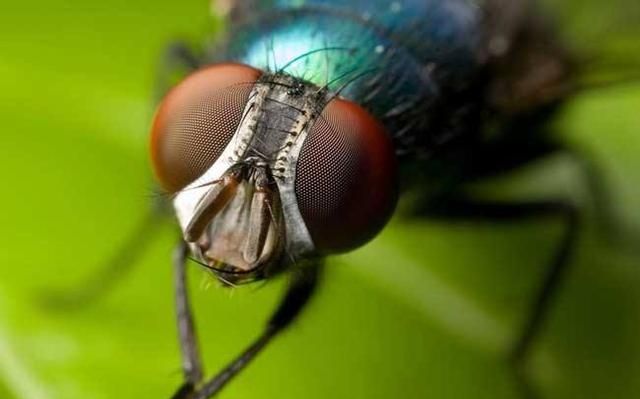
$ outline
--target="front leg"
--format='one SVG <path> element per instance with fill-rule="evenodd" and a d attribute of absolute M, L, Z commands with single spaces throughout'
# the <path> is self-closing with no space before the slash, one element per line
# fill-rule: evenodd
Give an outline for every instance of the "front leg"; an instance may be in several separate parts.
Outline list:
<path fill-rule="evenodd" d="M 223 369 L 200 387 L 202 376 L 202 368 L 192 314 L 190 307 L 186 283 L 186 262 L 188 254 L 188 249 L 186 243 L 182 242 L 177 249 L 175 255 L 176 300 L 179 336 L 182 359 L 183 374 L 185 382 L 181 385 L 171 399 L 207 399 L 216 394 L 256 357 L 275 336 L 293 322 L 311 298 L 319 279 L 321 264 L 321 260 L 314 260 L 308 265 L 299 266 L 295 271 L 289 287 L 283 299 L 266 324 L 265 328 L 256 340 L 252 343 Z"/>
<path fill-rule="evenodd" d="M 156 103 L 160 101 L 168 91 L 170 89 L 187 75 L 202 66 L 203 61 L 199 55 L 187 44 L 181 41 L 177 41 L 168 45 L 161 57 L 156 76 L 154 92 L 154 99 Z"/>
<path fill-rule="evenodd" d="M 172 399 L 185 399 L 191 397 L 197 385 L 202 378 L 202 366 L 190 303 L 188 293 L 186 274 L 186 263 L 188 255 L 188 246 L 182 239 L 174 254 L 174 263 L 177 322 L 181 354 L 182 356 L 182 368 L 185 381 L 172 397 Z"/>
<path fill-rule="evenodd" d="M 432 202 L 421 209 L 421 213 L 425 216 L 447 220 L 507 221 L 550 216 L 558 217 L 565 225 L 564 233 L 552 258 L 538 290 L 530 303 L 525 320 L 515 341 L 509 350 L 507 358 L 512 366 L 522 394 L 522 398 L 529 399 L 537 398 L 534 387 L 529 384 L 523 372 L 522 366 L 529 354 L 533 343 L 540 333 L 562 284 L 566 277 L 570 263 L 570 256 L 575 245 L 579 229 L 579 212 L 572 204 L 564 201 L 537 201 L 517 202 L 480 200 L 461 194 L 457 194 Z"/>
<path fill-rule="evenodd" d="M 107 259 L 80 282 L 77 283 L 72 287 L 51 292 L 45 292 L 41 299 L 44 305 L 53 310 L 64 311 L 77 311 L 93 305 L 111 293 L 118 285 L 133 270 L 144 253 L 155 238 L 161 227 L 167 218 L 169 208 L 166 199 L 159 197 L 148 206 L 145 214 L 137 223 L 135 227 Z"/>
<path fill-rule="evenodd" d="M 313 260 L 311 264 L 302 266 L 302 268 L 294 271 L 295 274 L 283 299 L 270 318 L 262 332 L 254 342 L 224 368 L 203 385 L 194 399 L 207 399 L 212 397 L 217 393 L 254 359 L 256 355 L 262 351 L 268 343 L 295 320 L 309 300 L 314 292 L 319 280 L 321 265 L 321 260 Z"/>

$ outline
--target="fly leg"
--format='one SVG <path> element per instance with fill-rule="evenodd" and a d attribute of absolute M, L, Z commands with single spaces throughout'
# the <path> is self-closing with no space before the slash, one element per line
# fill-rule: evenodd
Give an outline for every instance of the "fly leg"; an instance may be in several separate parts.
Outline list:
<path fill-rule="evenodd" d="M 205 399 L 213 397 L 217 393 L 241 371 L 265 348 L 268 343 L 295 320 L 311 297 L 319 280 L 320 268 L 319 262 L 306 266 L 296 272 L 284 297 L 279 305 L 271 316 L 261 334 L 243 351 L 224 368 L 199 387 L 202 374 L 202 369 L 196 342 L 194 326 L 188 301 L 185 279 L 186 245 L 181 244 L 176 254 L 176 264 L 178 325 L 183 361 L 183 370 L 185 381 L 171 399 Z"/>
<path fill-rule="evenodd" d="M 565 155 L 572 161 L 580 180 L 584 186 L 593 212 L 593 217 L 601 238 L 609 245 L 625 251 L 637 251 L 640 232 L 636 231 L 625 224 L 616 211 L 614 199 L 605 175 L 599 165 L 586 151 L 567 146 L 553 140 L 545 134 L 540 134 L 539 137 L 519 136 L 514 134 L 512 138 L 509 134 L 503 139 L 493 143 L 489 143 L 474 154 L 465 175 L 469 181 L 480 180 L 510 172 L 530 163 L 554 155 Z"/>
<path fill-rule="evenodd" d="M 186 264 L 188 253 L 188 248 L 185 242 L 181 240 L 180 244 L 176 249 L 174 256 L 174 263 L 177 324 L 178 328 L 180 347 L 182 358 L 182 368 L 185 381 L 171 398 L 174 399 L 191 398 L 197 385 L 202 380 L 202 365 L 198 348 L 198 344 L 189 300 L 186 277 Z"/>
<path fill-rule="evenodd" d="M 169 214 L 167 201 L 163 199 L 157 199 L 152 205 L 138 225 L 128 238 L 101 267 L 98 271 L 75 289 L 45 294 L 41 301 L 47 306 L 66 309 L 85 306 L 97 300 L 106 294 L 129 272 L 152 239 L 162 219 Z M 189 72 L 198 68 L 201 62 L 194 52 L 184 43 L 177 42 L 167 47 L 161 61 L 157 76 L 154 97 L 157 101 L 175 84 L 180 77 Z"/>
<path fill-rule="evenodd" d="M 559 217 L 565 225 L 565 230 L 555 253 L 537 291 L 529 305 L 527 316 L 519 334 L 508 353 L 508 360 L 513 368 L 524 398 L 529 399 L 536 397 L 534 390 L 527 381 L 523 372 L 523 366 L 536 338 L 541 332 L 552 305 L 558 294 L 559 288 L 567 276 L 568 268 L 572 251 L 575 246 L 579 228 L 579 215 L 576 207 L 567 202 L 557 201 L 514 202 L 492 201 L 482 201 L 461 195 L 457 195 L 431 204 L 429 215 L 424 215 L 449 220 L 461 219 L 468 220 L 506 221 L 549 216 Z"/>
<path fill-rule="evenodd" d="M 178 41 L 171 44 L 165 49 L 164 53 L 161 57 L 155 84 L 154 98 L 157 102 L 164 96 L 167 91 L 181 80 L 184 76 L 200 67 L 202 63 L 201 59 L 192 48 L 183 42 Z"/>
<path fill-rule="evenodd" d="M 153 239 L 165 217 L 169 214 L 164 199 L 154 200 L 145 215 L 126 239 L 104 263 L 81 283 L 79 283 L 71 289 L 58 292 L 47 293 L 42 299 L 45 306 L 64 309 L 80 308 L 91 304 L 105 296 L 130 272 Z"/>
<path fill-rule="evenodd" d="M 619 251 L 631 254 L 636 256 L 640 254 L 640 232 L 637 228 L 626 223 L 617 211 L 614 194 L 610 188 L 605 175 L 597 163 L 586 154 L 582 152 L 568 150 L 567 151 L 576 161 L 580 169 L 592 204 L 595 223 L 598 228 L 599 237 L 609 246 Z"/>
<path fill-rule="evenodd" d="M 556 139 L 558 135 L 547 124 L 548 119 L 554 115 L 556 107 L 552 106 L 515 118 L 504 127 L 502 132 L 495 138 L 479 145 L 471 151 L 460 163 L 467 164 L 460 176 L 465 182 L 482 180 L 511 172 L 526 165 L 553 155 L 566 155 L 572 160 L 589 197 L 598 229 L 603 239 L 620 249 L 634 249 L 638 247 L 635 237 L 640 236 L 640 232 L 634 231 L 625 225 L 616 211 L 608 182 L 602 170 L 587 150 L 568 146 Z"/>
<path fill-rule="evenodd" d="M 295 276 L 284 297 L 268 321 L 264 329 L 257 339 L 223 369 L 205 383 L 196 395 L 194 399 L 207 399 L 212 397 L 222 389 L 236 375 L 253 360 L 258 353 L 276 336 L 295 320 L 311 297 L 317 285 L 320 271 L 319 265 L 308 265 Z"/>

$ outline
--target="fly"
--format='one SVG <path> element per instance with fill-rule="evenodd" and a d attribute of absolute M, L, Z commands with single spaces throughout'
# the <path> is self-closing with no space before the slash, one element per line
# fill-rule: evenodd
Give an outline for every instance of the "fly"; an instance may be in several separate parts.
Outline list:
<path fill-rule="evenodd" d="M 516 368 L 524 361 L 566 273 L 580 220 L 580 212 L 572 203 L 559 199 L 518 202 L 488 200 L 472 196 L 465 185 L 514 169 L 566 148 L 549 135 L 545 124 L 555 112 L 580 86 L 578 62 L 562 45 L 547 22 L 528 0 L 418 0 L 390 1 L 279 0 L 267 1 L 235 0 L 228 9 L 229 28 L 223 38 L 195 54 L 185 45 L 174 46 L 168 51 L 166 77 L 178 67 L 192 71 L 182 81 L 167 91 L 155 115 L 151 136 L 151 157 L 157 179 L 171 201 L 182 235 L 175 257 L 177 315 L 184 381 L 172 398 L 210 398 L 217 393 L 298 316 L 316 289 L 323 257 L 352 250 L 367 243 L 384 227 L 395 207 L 399 193 L 418 189 L 423 197 L 412 214 L 430 218 L 508 220 L 552 215 L 564 220 L 565 231 L 509 358 Z M 216 375 L 203 381 L 203 373 L 185 281 L 187 259 L 193 259 L 227 285 L 239 285 L 294 271 L 291 285 L 258 338 Z M 525 398 L 536 397 L 533 389 L 517 372 Z"/>

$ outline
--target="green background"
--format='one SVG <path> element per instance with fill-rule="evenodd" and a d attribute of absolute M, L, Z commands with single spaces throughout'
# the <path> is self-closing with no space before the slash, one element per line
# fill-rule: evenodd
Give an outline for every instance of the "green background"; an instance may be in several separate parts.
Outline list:
<path fill-rule="evenodd" d="M 214 30 L 205 1 L 61 1 L 54 3 L 38 0 L 26 2 L 4 2 L 0 24 L 0 235 L 0 398 L 21 399 L 168 398 L 181 379 L 174 321 L 170 259 L 176 228 L 166 223 L 136 269 L 104 300 L 80 311 L 56 312 L 37 301 L 43 293 L 80 284 L 120 244 L 143 216 L 152 190 L 146 150 L 154 74 L 163 45 L 175 38 L 198 40 Z M 373 242 L 350 255 L 330 259 L 321 290 L 295 326 L 283 334 L 219 397 L 226 398 L 518 398 L 517 388 L 504 357 L 524 317 L 524 312 L 562 231 L 553 219 L 503 224 L 451 224 L 397 219 Z M 544 398 L 640 398 L 640 257 L 631 245 L 607 246 L 588 217 L 570 274 L 525 371 Z M 608 178 L 616 212 L 627 228 L 640 228 L 640 85 L 629 84 L 586 92 L 573 101 L 556 123 L 568 141 L 592 154 Z M 195 266 L 190 269 L 199 329 L 208 374 L 216 371 L 256 335 L 284 287 L 285 277 L 266 284 L 230 290 L 222 288 Z M 522 198 L 571 195 L 591 214 L 580 171 L 568 158 L 556 157 L 494 182 L 488 193 Z"/>

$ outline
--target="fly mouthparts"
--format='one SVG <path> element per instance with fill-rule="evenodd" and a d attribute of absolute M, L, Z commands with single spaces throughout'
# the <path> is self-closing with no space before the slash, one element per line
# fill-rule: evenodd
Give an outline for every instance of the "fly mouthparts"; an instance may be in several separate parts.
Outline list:
<path fill-rule="evenodd" d="M 228 173 L 221 180 L 213 185 L 200 200 L 196 206 L 195 211 L 190 222 L 185 229 L 184 235 L 186 242 L 195 242 L 201 237 L 210 221 L 230 202 L 237 190 L 240 182 L 235 173 Z"/>
<path fill-rule="evenodd" d="M 237 168 L 233 167 L 201 197 L 194 209 L 191 219 L 184 231 L 184 239 L 191 244 L 194 254 L 204 263 L 212 266 L 212 270 L 217 271 L 213 266 L 218 265 L 226 265 L 235 274 L 249 273 L 276 263 L 280 257 L 285 242 L 285 228 L 278 189 L 266 167 L 253 165 L 243 165 Z"/>
<path fill-rule="evenodd" d="M 270 190 L 266 190 L 258 189 L 253 196 L 251 202 L 248 239 L 245 243 L 243 250 L 243 258 L 248 263 L 253 264 L 259 261 L 269 232 L 272 229 L 279 227 L 274 225 L 275 221 L 271 219 L 274 202 L 273 199 L 274 193 Z"/>

